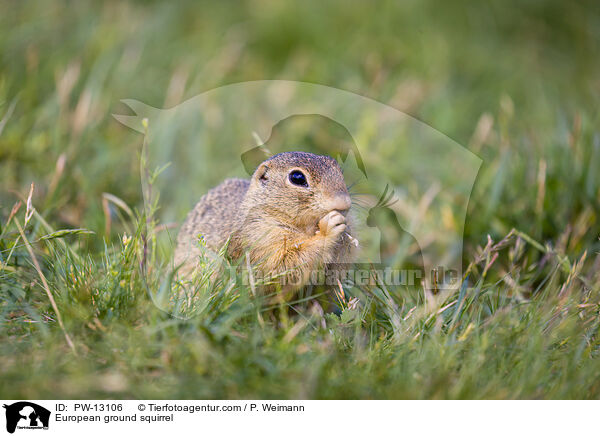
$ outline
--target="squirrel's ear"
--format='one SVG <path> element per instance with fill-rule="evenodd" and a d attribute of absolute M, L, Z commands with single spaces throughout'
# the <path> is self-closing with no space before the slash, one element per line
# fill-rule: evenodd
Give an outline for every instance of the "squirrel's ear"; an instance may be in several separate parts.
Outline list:
<path fill-rule="evenodd" d="M 267 173 L 269 168 L 268 167 L 265 163 L 261 163 L 254 173 L 254 177 L 257 181 L 262 182 L 266 181 L 268 178 Z"/>

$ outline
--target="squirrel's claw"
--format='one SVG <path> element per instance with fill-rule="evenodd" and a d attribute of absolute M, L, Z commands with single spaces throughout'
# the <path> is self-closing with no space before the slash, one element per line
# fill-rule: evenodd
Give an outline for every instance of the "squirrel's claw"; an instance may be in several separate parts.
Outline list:
<path fill-rule="evenodd" d="M 335 238 L 338 236 L 346 229 L 345 218 L 342 214 L 335 210 L 330 212 L 326 215 L 319 221 L 317 233 L 325 237 L 330 237 Z"/>

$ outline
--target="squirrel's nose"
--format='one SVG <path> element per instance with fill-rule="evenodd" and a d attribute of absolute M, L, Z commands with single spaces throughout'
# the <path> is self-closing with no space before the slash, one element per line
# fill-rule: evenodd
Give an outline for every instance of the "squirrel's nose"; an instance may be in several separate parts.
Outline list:
<path fill-rule="evenodd" d="M 337 210 L 341 212 L 344 212 L 350 209 L 351 205 L 351 199 L 348 193 L 341 192 L 336 194 L 331 200 L 328 205 L 330 210 Z"/>

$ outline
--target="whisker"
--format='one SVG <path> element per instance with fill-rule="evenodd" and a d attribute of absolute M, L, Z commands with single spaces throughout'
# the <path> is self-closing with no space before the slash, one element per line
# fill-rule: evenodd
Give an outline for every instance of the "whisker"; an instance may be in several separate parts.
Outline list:
<path fill-rule="evenodd" d="M 362 201 L 366 201 L 366 198 L 363 198 L 367 196 L 365 195 L 356 195 L 350 194 L 350 197 L 353 198 L 358 199 Z"/>
<path fill-rule="evenodd" d="M 357 199 L 352 199 L 352 204 L 359 204 L 363 206 L 369 207 L 371 206 L 368 202 L 359 200 Z"/>
<path fill-rule="evenodd" d="M 382 207 L 388 207 L 388 208 L 393 205 L 397 203 L 399 200 L 397 197 L 395 200 L 387 203 Z"/>
<path fill-rule="evenodd" d="M 375 207 L 378 207 L 384 203 L 388 191 L 389 185 L 390 184 L 386 184 L 385 188 Z"/>
<path fill-rule="evenodd" d="M 369 207 L 364 205 L 353 203 L 352 204 L 352 205 L 360 209 L 368 210 L 372 209 Z"/>

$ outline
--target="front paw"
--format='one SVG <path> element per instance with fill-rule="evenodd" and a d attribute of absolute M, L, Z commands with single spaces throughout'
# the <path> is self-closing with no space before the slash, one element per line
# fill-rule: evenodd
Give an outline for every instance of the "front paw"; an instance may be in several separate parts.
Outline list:
<path fill-rule="evenodd" d="M 341 233 L 345 231 L 346 227 L 346 221 L 344 216 L 336 210 L 330 212 L 321 219 L 318 224 L 318 229 L 316 233 L 326 238 L 334 240 L 338 238 Z"/>

